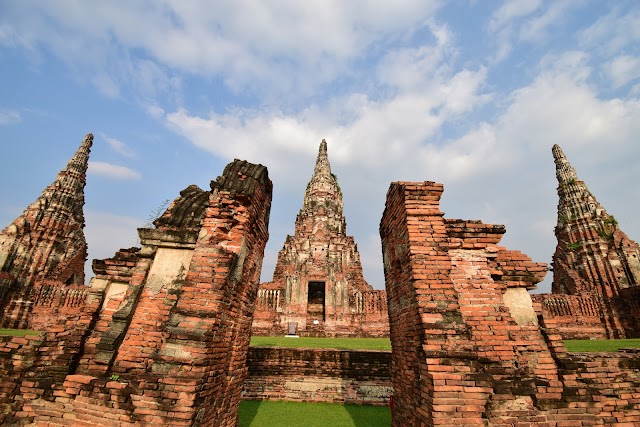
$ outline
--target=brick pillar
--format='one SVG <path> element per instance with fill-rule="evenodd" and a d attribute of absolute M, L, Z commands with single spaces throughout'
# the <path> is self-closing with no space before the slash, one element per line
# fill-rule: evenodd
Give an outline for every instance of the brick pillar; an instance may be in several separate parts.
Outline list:
<path fill-rule="evenodd" d="M 449 277 L 451 262 L 443 247 L 446 242 L 446 230 L 443 217 L 444 213 L 439 210 L 439 201 L 444 185 L 431 182 L 418 183 L 392 183 L 387 195 L 387 201 L 380 227 L 382 241 L 385 279 L 388 301 L 393 358 L 394 413 L 393 426 L 420 426 L 433 425 L 434 388 L 441 382 L 440 373 L 431 372 L 426 352 L 457 351 L 454 347 L 447 344 L 446 335 L 455 333 L 459 328 L 463 328 L 456 295 Z M 425 341 L 425 329 L 436 338 L 431 342 Z"/>
<path fill-rule="evenodd" d="M 95 279 L 92 287 L 105 295 L 99 319 L 88 340 L 78 367 L 77 375 L 67 376 L 65 399 L 73 399 L 74 411 L 81 417 L 87 395 L 91 397 L 92 411 L 98 411 L 112 398 L 122 403 L 117 414 L 145 425 L 200 426 L 236 426 L 243 381 L 247 374 L 246 360 L 264 250 L 267 241 L 272 185 L 265 167 L 237 160 L 227 166 L 222 176 L 211 182 L 211 193 L 192 186 L 184 190 L 155 224 L 155 229 L 139 229 L 142 249 L 122 250 L 113 258 L 94 263 Z M 106 389 L 117 388 L 119 392 L 101 391 L 106 385 Z M 75 390 L 83 390 L 81 396 L 75 397 Z"/>
<path fill-rule="evenodd" d="M 132 350 L 118 356 L 114 368 L 126 366 L 125 358 L 131 360 L 134 347 L 139 346 L 148 370 L 158 378 L 157 398 L 148 399 L 143 395 L 137 403 L 168 424 L 187 421 L 191 425 L 235 426 L 243 381 L 247 373 L 246 360 L 250 337 L 250 331 L 265 245 L 268 238 L 268 222 L 271 200 L 272 186 L 265 167 L 236 160 L 225 168 L 224 175 L 212 183 L 212 191 L 202 219 L 194 248 L 185 264 L 189 266 L 183 280 L 177 272 L 174 279 L 167 287 L 159 282 L 152 266 L 131 324 L 140 325 L 126 337 L 122 345 Z M 175 406 L 165 408 L 162 404 L 163 398 L 173 399 Z M 176 258 L 167 254 L 167 264 Z"/>
<path fill-rule="evenodd" d="M 401 182 L 391 184 L 380 228 L 390 321 L 393 362 L 394 409 L 393 426 L 465 426 L 508 425 L 516 419 L 526 423 L 546 423 L 547 418 L 539 405 L 559 399 L 563 390 L 557 367 L 538 324 L 528 291 L 543 278 L 547 269 L 545 264 L 532 262 L 526 255 L 497 246 L 505 230 L 504 226 L 483 224 L 482 222 L 444 219 L 438 205 L 444 186 L 431 182 L 413 183 Z"/>

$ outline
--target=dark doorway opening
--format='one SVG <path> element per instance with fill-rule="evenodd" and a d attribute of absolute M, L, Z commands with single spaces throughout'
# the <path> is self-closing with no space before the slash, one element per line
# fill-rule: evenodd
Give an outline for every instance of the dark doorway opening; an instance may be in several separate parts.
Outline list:
<path fill-rule="evenodd" d="M 308 287 L 307 323 L 316 324 L 325 321 L 325 282 L 317 282 L 309 282 Z"/>

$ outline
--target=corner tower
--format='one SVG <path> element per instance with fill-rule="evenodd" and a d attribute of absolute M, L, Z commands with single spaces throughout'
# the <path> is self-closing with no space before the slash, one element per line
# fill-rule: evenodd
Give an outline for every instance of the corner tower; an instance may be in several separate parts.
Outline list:
<path fill-rule="evenodd" d="M 579 180 L 575 171 L 558 145 L 554 145 L 552 149 L 555 163 L 559 197 L 557 225 L 555 231 L 557 246 L 553 258 L 554 274 L 552 288 L 554 294 L 589 296 L 600 305 L 600 317 L 609 337 L 623 336 L 619 322 L 620 313 L 613 301 L 620 296 L 622 290 L 635 287 L 640 283 L 640 249 L 637 243 L 631 240 L 618 226 L 616 219 L 605 210 L 588 189 L 585 183 Z"/>
<path fill-rule="evenodd" d="M 374 291 L 363 277 L 359 252 L 353 238 L 346 235 L 346 222 L 343 212 L 343 196 L 336 176 L 332 173 L 327 151 L 327 144 L 324 139 L 320 145 L 313 174 L 306 188 L 302 207 L 296 218 L 294 235 L 286 237 L 284 245 L 279 254 L 272 282 L 262 284 L 258 296 L 259 300 L 253 327 L 255 334 L 280 334 L 290 327 L 305 335 L 388 335 L 388 317 L 386 311 L 386 294 L 382 291 Z"/>
<path fill-rule="evenodd" d="M 87 254 L 87 247 L 83 229 L 85 224 L 83 212 L 84 200 L 84 191 L 89 155 L 93 140 L 93 134 L 86 135 L 79 148 L 63 170 L 59 172 L 54 182 L 46 188 L 34 202 L 0 234 L 0 300 L 11 294 L 27 295 L 34 282 L 41 280 L 51 280 L 70 285 L 84 285 L 84 264 Z"/>

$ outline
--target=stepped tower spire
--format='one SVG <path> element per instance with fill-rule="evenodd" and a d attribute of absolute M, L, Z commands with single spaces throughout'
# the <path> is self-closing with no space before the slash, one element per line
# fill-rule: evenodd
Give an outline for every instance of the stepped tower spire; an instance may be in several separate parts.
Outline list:
<path fill-rule="evenodd" d="M 336 177 L 332 172 L 327 151 L 327 141 L 321 140 L 313 174 L 306 188 L 302 205 L 295 222 L 295 234 L 287 236 L 283 247 L 279 253 L 272 281 L 261 285 L 258 296 L 259 300 L 254 319 L 253 328 L 257 334 L 280 334 L 295 323 L 302 334 L 321 336 L 347 335 L 356 334 L 376 336 L 388 336 L 388 321 L 385 292 L 375 291 L 364 279 L 358 249 L 352 236 L 346 236 L 346 222 L 343 212 L 343 196 Z"/>
<path fill-rule="evenodd" d="M 321 234 L 334 233 L 342 236 L 346 235 L 346 221 L 343 214 L 343 197 L 335 175 L 331 172 L 331 168 L 328 157 L 326 140 L 321 141 L 313 175 L 307 186 L 301 210 L 296 220 L 296 234 L 314 234 L 319 228 L 325 231 Z"/>
<path fill-rule="evenodd" d="M 554 145 L 552 150 L 556 166 L 556 174 L 558 181 L 558 216 L 555 231 L 557 246 L 553 258 L 554 273 L 552 292 L 556 294 L 585 295 L 593 295 L 596 300 L 605 301 L 618 296 L 619 290 L 640 284 L 640 249 L 637 243 L 631 240 L 619 229 L 617 220 L 606 211 L 589 190 L 584 182 L 579 180 L 575 171 L 558 145 Z M 619 326 L 615 320 L 618 316 L 603 304 L 602 313 L 609 336 L 618 336 Z"/>
<path fill-rule="evenodd" d="M 84 226 L 84 191 L 90 151 L 93 141 L 93 134 L 86 135 L 79 148 L 63 170 L 59 172 L 54 182 L 46 188 L 34 202 L 0 234 L 0 296 L 10 289 L 25 290 L 37 280 L 53 280 L 71 284 L 84 284 L 84 263 L 86 259 L 87 246 L 83 230 Z"/>

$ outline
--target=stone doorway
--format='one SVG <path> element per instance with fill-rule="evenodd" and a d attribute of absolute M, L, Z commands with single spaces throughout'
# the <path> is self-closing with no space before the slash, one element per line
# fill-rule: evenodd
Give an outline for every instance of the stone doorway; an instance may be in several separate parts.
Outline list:
<path fill-rule="evenodd" d="M 314 281 L 310 281 L 308 285 L 307 323 L 307 328 L 313 328 L 313 326 L 318 326 L 323 324 L 325 319 L 325 282 Z"/>

